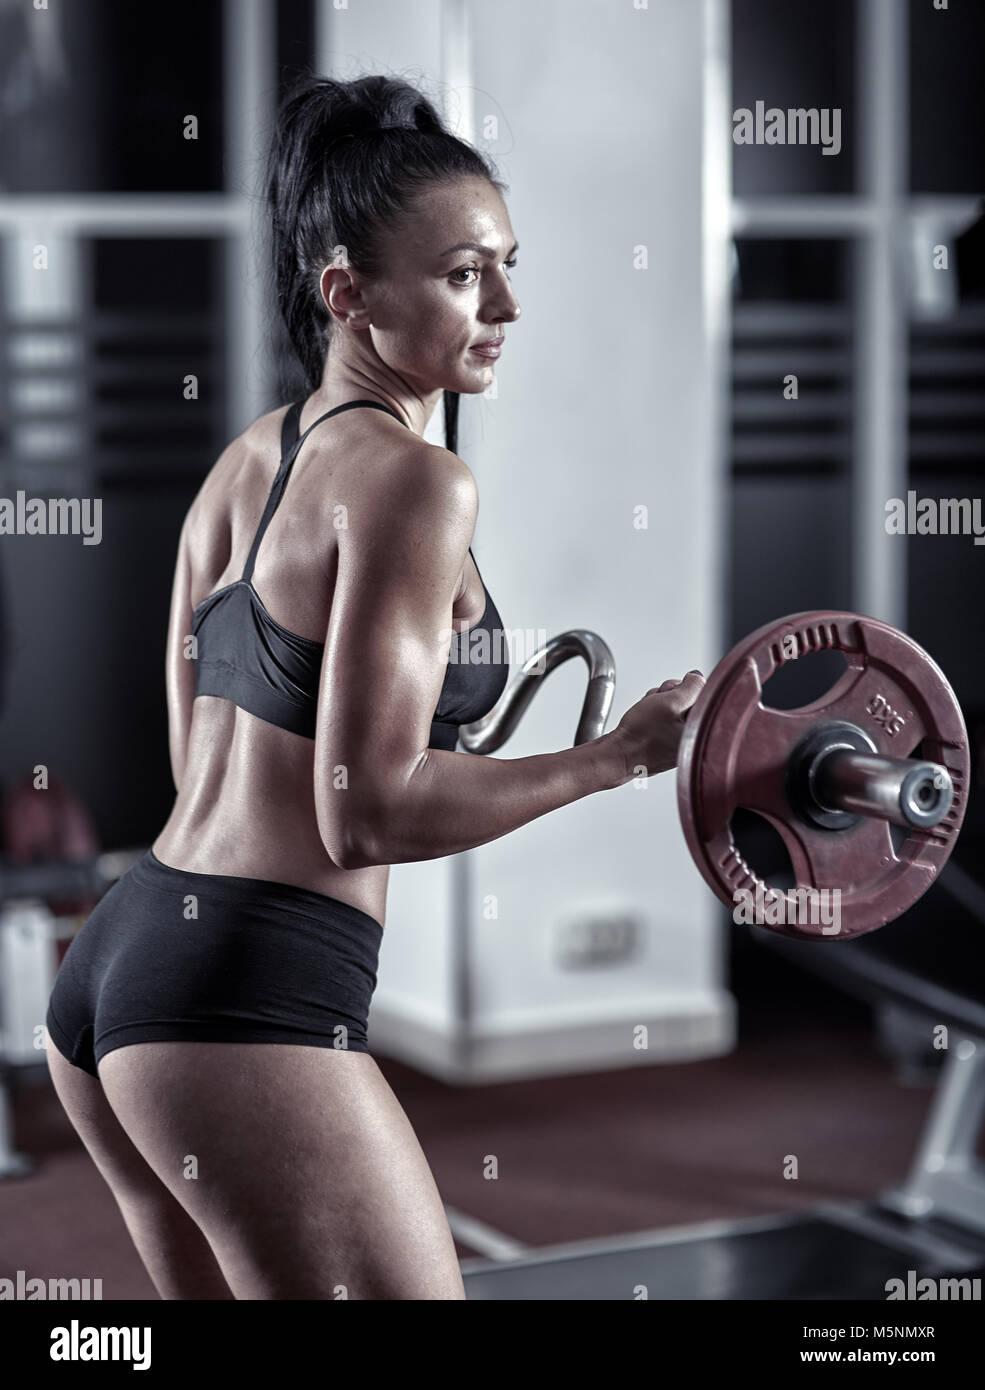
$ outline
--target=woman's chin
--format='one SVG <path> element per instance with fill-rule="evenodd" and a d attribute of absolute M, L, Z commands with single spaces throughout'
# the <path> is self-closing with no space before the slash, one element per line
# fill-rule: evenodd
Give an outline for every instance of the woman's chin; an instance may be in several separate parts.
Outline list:
<path fill-rule="evenodd" d="M 447 388 L 463 394 L 479 394 L 488 390 L 495 380 L 494 362 L 490 361 L 479 366 L 466 374 L 462 373 L 462 384 Z"/>

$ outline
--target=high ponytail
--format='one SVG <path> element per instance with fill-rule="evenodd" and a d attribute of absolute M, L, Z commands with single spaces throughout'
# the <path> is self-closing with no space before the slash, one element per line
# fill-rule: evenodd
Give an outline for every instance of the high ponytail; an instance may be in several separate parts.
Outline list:
<path fill-rule="evenodd" d="M 266 185 L 274 292 L 290 344 L 300 363 L 307 391 L 318 388 L 332 334 L 332 320 L 318 289 L 322 271 L 341 247 L 351 267 L 370 278 L 382 272 L 382 234 L 397 221 L 412 197 L 430 182 L 465 176 L 480 176 L 505 191 L 489 162 L 477 149 L 448 132 L 433 105 L 417 88 L 400 79 L 375 74 L 346 82 L 318 77 L 308 71 L 295 82 L 282 101 L 268 155 Z M 446 448 L 457 452 L 458 393 L 444 391 Z"/>

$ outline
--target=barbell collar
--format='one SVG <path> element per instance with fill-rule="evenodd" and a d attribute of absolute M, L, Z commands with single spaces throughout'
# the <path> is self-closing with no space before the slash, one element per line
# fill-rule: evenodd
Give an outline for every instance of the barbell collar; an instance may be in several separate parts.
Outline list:
<path fill-rule="evenodd" d="M 813 770 L 812 783 L 814 795 L 822 808 L 882 819 L 905 828 L 928 829 L 938 824 L 951 808 L 954 793 L 952 780 L 946 768 L 930 761 L 889 757 L 836 748 L 820 758 Z"/>

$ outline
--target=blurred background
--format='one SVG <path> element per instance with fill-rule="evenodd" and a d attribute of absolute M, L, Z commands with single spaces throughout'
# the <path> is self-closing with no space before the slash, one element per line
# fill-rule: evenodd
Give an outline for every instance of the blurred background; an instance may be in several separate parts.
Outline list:
<path fill-rule="evenodd" d="M 102 499 L 102 538 L 0 535 L 0 1274 L 103 1278 L 103 1298 L 156 1298 L 109 1193 L 56 1103 L 38 1043 L 56 965 L 106 880 L 157 835 L 173 804 L 162 660 L 181 520 L 219 452 L 257 416 L 304 393 L 271 300 L 259 173 L 280 91 L 302 67 L 342 78 L 387 71 L 418 83 L 456 132 L 493 156 L 521 250 L 512 281 L 522 307 L 488 393 L 460 401 L 459 451 L 480 483 L 475 553 L 508 630 L 547 634 L 588 627 L 613 648 L 618 680 L 609 728 L 649 688 L 694 666 L 707 673 L 736 641 L 766 621 L 806 609 L 850 609 L 892 622 L 929 651 L 954 686 L 971 736 L 974 773 L 962 838 L 937 883 L 902 919 L 855 942 L 805 946 L 733 922 L 704 884 L 683 843 L 672 776 L 582 800 L 465 855 L 394 868 L 369 1044 L 420 1136 L 444 1200 L 474 1298 L 710 1298 L 875 1297 L 906 1269 L 966 1271 L 985 1262 L 983 927 L 985 923 L 985 554 L 970 535 L 887 535 L 886 502 L 906 496 L 981 499 L 985 458 L 985 112 L 981 92 L 985 7 L 924 0 L 436 0 L 48 0 L 0 0 L 0 494 Z M 544 686 L 500 757 L 520 757 L 570 746 L 585 692 L 585 666 L 569 661 Z M 839 111 L 840 145 L 734 143 L 732 112 L 757 106 Z M 770 701 L 792 709 L 830 687 L 844 660 L 826 653 L 785 669 Z M 780 839 L 761 819 L 739 814 L 733 828 L 750 864 L 774 880 L 790 870 Z M 51 791 L 39 816 L 34 769 L 45 766 Z M 426 437 L 444 441 L 439 409 Z"/>

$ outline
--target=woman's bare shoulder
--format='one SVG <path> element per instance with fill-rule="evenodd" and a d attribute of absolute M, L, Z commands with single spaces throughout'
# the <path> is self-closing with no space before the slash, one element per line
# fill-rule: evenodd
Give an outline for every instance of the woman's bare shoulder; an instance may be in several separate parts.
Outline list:
<path fill-rule="evenodd" d="M 266 460 L 279 434 L 286 407 L 280 406 L 257 417 L 227 444 L 209 468 L 194 499 L 188 514 L 189 523 L 209 510 L 217 495 L 229 497 L 232 484 L 243 477 L 244 473 L 252 467 L 260 467 Z"/>

